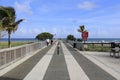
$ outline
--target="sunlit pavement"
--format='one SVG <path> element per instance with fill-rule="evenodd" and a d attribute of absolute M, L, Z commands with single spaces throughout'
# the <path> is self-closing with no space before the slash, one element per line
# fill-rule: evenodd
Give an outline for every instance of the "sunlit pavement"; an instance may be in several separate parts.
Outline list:
<path fill-rule="evenodd" d="M 109 56 L 109 53 L 99 52 L 91 52 L 79 51 L 75 49 L 74 49 L 70 46 L 68 44 L 64 43 L 61 40 L 60 45 L 60 52 L 58 56 L 57 51 L 57 43 L 44 48 L 38 51 L 29 57 L 27 56 L 23 59 L 5 68 L 0 71 L 0 80 L 120 80 L 119 73 L 120 75 L 120 59 L 117 59 Z"/>

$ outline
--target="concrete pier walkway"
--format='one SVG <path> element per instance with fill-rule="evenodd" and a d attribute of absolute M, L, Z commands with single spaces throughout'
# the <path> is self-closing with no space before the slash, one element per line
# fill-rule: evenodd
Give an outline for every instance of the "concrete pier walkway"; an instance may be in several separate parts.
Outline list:
<path fill-rule="evenodd" d="M 110 63 L 108 61 L 108 58 L 104 59 L 100 56 L 100 57 L 94 55 L 94 58 L 93 55 L 88 53 L 95 53 L 93 52 L 82 52 L 77 50 L 73 48 L 68 44 L 61 41 L 60 40 L 59 56 L 57 53 L 57 43 L 54 44 L 37 51 L 37 52 L 32 55 L 28 56 L 30 57 L 27 56 L 19 61 L 1 70 L 0 71 L 0 80 L 120 80 L 119 73 L 119 71 L 117 71 L 113 68 L 110 68 Z M 120 65 L 120 61 L 118 58 L 119 62 L 119 63 L 113 66 L 115 66 Z M 108 65 L 108 62 L 109 64 L 109 66 L 106 66 L 106 60 Z M 103 62 L 99 60 L 104 60 Z M 99 54 L 102 55 L 104 54 Z M 120 69 L 119 67 L 118 70 Z M 97 52 L 96 53 L 97 55 Z M 106 57 L 106 54 L 105 55 Z M 109 54 L 108 55 L 109 57 Z"/>

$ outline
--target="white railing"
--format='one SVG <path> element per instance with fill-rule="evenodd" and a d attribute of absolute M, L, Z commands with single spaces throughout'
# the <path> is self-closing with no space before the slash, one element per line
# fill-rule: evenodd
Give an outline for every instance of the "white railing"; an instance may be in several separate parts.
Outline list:
<path fill-rule="evenodd" d="M 17 60 L 22 58 L 23 57 L 27 54 L 29 54 L 45 46 L 47 44 L 44 42 L 35 42 L 37 43 L 28 44 L 16 47 L 11 48 L 3 49 L 0 50 L 0 69 L 4 67 Z"/>

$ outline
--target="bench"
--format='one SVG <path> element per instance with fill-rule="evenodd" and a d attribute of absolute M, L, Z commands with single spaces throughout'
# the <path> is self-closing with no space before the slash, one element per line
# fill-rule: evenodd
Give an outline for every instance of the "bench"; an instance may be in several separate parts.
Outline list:
<path fill-rule="evenodd" d="M 112 57 L 120 58 L 120 44 L 112 42 L 111 44 L 111 48 L 110 55 Z"/>

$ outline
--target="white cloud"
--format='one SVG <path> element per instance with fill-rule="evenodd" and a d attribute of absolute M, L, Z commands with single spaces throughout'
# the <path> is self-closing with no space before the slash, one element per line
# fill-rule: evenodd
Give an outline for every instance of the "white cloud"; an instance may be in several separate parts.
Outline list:
<path fill-rule="evenodd" d="M 97 6 L 93 3 L 88 1 L 86 1 L 82 3 L 77 5 L 78 8 L 80 9 L 91 10 Z"/>
<path fill-rule="evenodd" d="M 43 5 L 39 8 L 40 12 L 49 12 L 49 10 L 50 10 L 48 6 L 44 5 Z"/>
<path fill-rule="evenodd" d="M 32 14 L 33 13 L 31 9 L 31 6 L 30 5 L 32 1 L 30 0 L 25 0 L 25 1 L 26 2 L 20 3 L 16 1 L 14 4 L 15 7 L 17 12 L 22 13 Z"/>
<path fill-rule="evenodd" d="M 36 28 L 34 27 L 35 28 L 31 27 L 20 27 L 15 33 L 14 35 L 13 33 L 13 37 L 34 37 L 40 33 L 45 32 L 49 32 L 53 34 L 57 34 L 54 36 L 57 38 L 61 37 L 65 37 L 69 34 L 72 34 L 76 36 L 77 35 L 79 35 L 79 33 L 77 33 L 77 27 L 72 27 L 72 30 L 71 28 L 66 26 L 61 26 L 57 25 L 55 26 L 51 26 L 53 27 L 49 28 L 45 26 L 39 27 L 41 28 L 37 27 Z"/>
<path fill-rule="evenodd" d="M 39 9 L 39 12 L 47 13 L 48 12 L 53 12 L 51 13 L 59 11 L 63 11 L 66 10 L 64 11 L 69 10 L 73 10 L 73 7 L 72 6 L 68 6 L 63 4 L 60 4 L 62 5 L 53 3 L 51 4 L 44 4 L 40 5 L 38 11 Z"/>
<path fill-rule="evenodd" d="M 96 29 L 92 30 L 92 28 L 89 32 L 89 37 L 92 38 L 96 37 L 97 39 L 97 37 L 102 38 L 119 38 L 119 34 L 118 36 L 120 29 L 119 27 L 117 27 L 113 29 L 113 27 L 99 28 L 101 27 L 98 28 L 95 30 Z"/>

